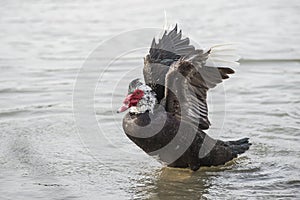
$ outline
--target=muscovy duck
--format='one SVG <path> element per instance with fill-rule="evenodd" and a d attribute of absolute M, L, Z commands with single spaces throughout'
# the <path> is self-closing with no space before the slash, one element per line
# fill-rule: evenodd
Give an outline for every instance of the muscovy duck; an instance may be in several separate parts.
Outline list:
<path fill-rule="evenodd" d="M 126 135 L 137 145 L 148 154 L 155 157 L 170 167 L 189 168 L 194 171 L 198 170 L 202 166 L 213 166 L 222 165 L 248 150 L 251 144 L 248 137 L 234 141 L 223 141 L 214 139 L 210 137 L 203 131 L 209 128 L 210 122 L 208 118 L 207 95 L 207 91 L 211 88 L 213 88 L 224 79 L 229 78 L 228 74 L 232 74 L 235 72 L 230 67 L 238 65 L 237 61 L 238 57 L 232 53 L 231 49 L 226 46 L 215 46 L 206 51 L 198 49 L 191 45 L 189 38 L 182 38 L 182 32 L 177 30 L 177 24 L 172 31 L 165 31 L 161 39 L 156 43 L 155 37 L 153 39 L 149 53 L 144 59 L 144 66 L 143 71 L 145 83 L 138 79 L 133 80 L 129 85 L 128 94 L 118 112 L 123 112 L 129 109 L 129 112 L 123 117 L 123 128 Z"/>

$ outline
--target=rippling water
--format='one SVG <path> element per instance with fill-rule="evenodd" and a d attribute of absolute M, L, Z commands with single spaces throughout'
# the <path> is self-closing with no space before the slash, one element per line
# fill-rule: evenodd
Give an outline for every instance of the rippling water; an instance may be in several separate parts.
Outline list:
<path fill-rule="evenodd" d="M 243 199 L 270 198 L 295 199 L 300 197 L 300 154 L 299 150 L 300 122 L 300 45 L 299 1 L 268 0 L 264 1 L 194 1 L 189 3 L 182 1 L 153 1 L 146 3 L 138 0 L 117 2 L 89 0 L 61 1 L 16 1 L 2 0 L 0 4 L 0 138 L 0 199 L 7 199 L 190 199 Z M 236 74 L 222 85 L 226 93 L 226 116 L 222 134 L 213 136 L 223 139 L 233 139 L 249 136 L 253 144 L 250 150 L 244 155 L 222 167 L 204 168 L 196 172 L 185 170 L 165 168 L 156 161 L 146 155 L 127 139 L 120 128 L 122 115 L 111 114 L 118 102 L 121 102 L 127 86 L 125 82 L 118 83 L 123 90 L 114 90 L 110 87 L 98 87 L 96 91 L 96 113 L 105 137 L 105 145 L 98 146 L 102 153 L 95 155 L 84 147 L 78 135 L 72 112 L 72 94 L 77 74 L 85 59 L 102 41 L 122 32 L 145 27 L 162 27 L 164 19 L 164 9 L 171 22 L 178 22 L 183 31 L 203 47 L 224 42 L 239 42 L 242 58 L 241 66 L 236 69 Z M 134 66 L 142 66 L 143 62 L 140 52 L 134 52 L 127 57 L 121 57 L 118 61 L 119 68 L 107 70 L 103 80 L 115 88 L 120 78 Z M 113 108 L 110 101 L 112 89 L 114 94 Z M 141 71 L 135 70 L 134 75 L 141 75 Z M 119 47 L 115 45 L 109 51 Z"/>

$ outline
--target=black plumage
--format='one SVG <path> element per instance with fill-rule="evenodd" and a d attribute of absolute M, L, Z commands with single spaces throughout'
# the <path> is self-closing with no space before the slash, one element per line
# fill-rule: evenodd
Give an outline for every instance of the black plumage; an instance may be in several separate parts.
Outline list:
<path fill-rule="evenodd" d="M 149 54 L 144 58 L 144 67 L 143 71 L 145 82 L 152 90 L 156 95 L 157 101 L 157 105 L 153 112 L 146 111 L 145 113 L 127 113 L 123 120 L 123 128 L 126 134 L 130 139 L 147 153 L 151 155 L 156 155 L 161 161 L 166 162 L 168 166 L 175 167 L 189 168 L 195 170 L 202 166 L 212 166 L 221 165 L 233 159 L 239 154 L 244 153 L 251 145 L 247 138 L 235 141 L 226 142 L 209 137 L 203 130 L 208 129 L 210 125 L 208 117 L 208 109 L 206 99 L 208 90 L 214 87 L 224 79 L 229 78 L 228 74 L 233 74 L 234 72 L 231 68 L 226 65 L 212 67 L 207 65 L 207 59 L 211 54 L 211 50 L 205 51 L 198 49 L 191 45 L 188 38 L 182 38 L 182 33 L 177 31 L 177 24 L 171 32 L 165 32 L 157 44 L 153 38 Z M 175 140 L 174 152 L 168 151 L 162 153 L 158 151 Z M 178 148 L 183 148 L 181 156 L 175 155 Z"/>

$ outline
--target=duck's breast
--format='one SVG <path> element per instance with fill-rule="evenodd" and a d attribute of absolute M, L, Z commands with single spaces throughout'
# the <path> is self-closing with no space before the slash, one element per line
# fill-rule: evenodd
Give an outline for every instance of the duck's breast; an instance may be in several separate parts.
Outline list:
<path fill-rule="evenodd" d="M 134 115 L 127 113 L 123 120 L 123 128 L 125 133 L 132 141 L 146 152 L 148 153 L 156 150 L 161 148 L 170 142 L 176 134 L 179 126 L 179 121 L 173 116 L 165 112 L 161 112 L 147 113 L 149 112 L 141 114 Z"/>

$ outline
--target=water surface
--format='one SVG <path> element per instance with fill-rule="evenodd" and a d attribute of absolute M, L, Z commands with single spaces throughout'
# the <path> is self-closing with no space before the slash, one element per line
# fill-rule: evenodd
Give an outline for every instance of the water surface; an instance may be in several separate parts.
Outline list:
<path fill-rule="evenodd" d="M 300 26 L 298 18 L 300 5 L 296 0 L 286 1 L 280 0 L 256 1 L 194 1 L 189 3 L 182 1 L 154 1 L 147 3 L 140 1 L 122 1 L 117 4 L 111 1 L 82 0 L 70 1 L 13 1 L 3 0 L 0 4 L 0 139 L 0 199 L 202 199 L 295 199 L 300 198 L 300 160 L 299 143 L 300 129 L 300 51 L 299 42 Z M 102 41 L 122 32 L 144 27 L 163 27 L 165 9 L 171 22 L 178 22 L 185 34 L 190 36 L 203 47 L 226 42 L 235 42 L 239 44 L 242 57 L 241 66 L 235 69 L 237 73 L 218 88 L 226 94 L 225 102 L 226 114 L 222 135 L 211 133 L 214 137 L 222 139 L 237 139 L 245 136 L 250 137 L 253 144 L 249 151 L 237 159 L 224 166 L 212 168 L 204 168 L 194 173 L 188 170 L 166 168 L 140 150 L 126 138 L 121 129 L 122 115 L 112 114 L 117 102 L 121 102 L 127 86 L 124 81 L 124 90 L 113 90 L 120 78 L 134 67 L 142 66 L 143 62 L 140 52 L 133 52 L 127 57 L 120 58 L 117 63 L 121 67 L 108 70 L 103 78 L 110 87 L 98 87 L 95 94 L 96 114 L 101 124 L 106 145 L 98 146 L 102 153 L 95 156 L 82 143 L 78 135 L 72 111 L 72 93 L 78 71 L 88 56 Z M 134 71 L 135 75 L 141 76 L 141 69 Z M 111 103 L 112 90 L 114 94 L 113 107 Z"/>

